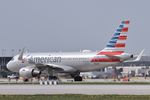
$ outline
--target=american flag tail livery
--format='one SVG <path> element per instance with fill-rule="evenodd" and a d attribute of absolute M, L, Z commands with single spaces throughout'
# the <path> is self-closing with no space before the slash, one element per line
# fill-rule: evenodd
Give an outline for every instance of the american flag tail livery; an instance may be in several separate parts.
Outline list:
<path fill-rule="evenodd" d="M 111 55 L 119 55 L 123 53 L 124 53 L 125 48 L 126 44 L 125 45 L 127 38 L 127 34 L 126 34 L 128 31 L 128 26 L 130 22 L 131 21 L 125 20 L 127 21 L 122 21 L 121 23 L 113 35 L 110 41 L 108 42 L 106 46 L 102 51 L 98 52 L 97 56 L 98 55 L 106 55 L 104 54 Z"/>

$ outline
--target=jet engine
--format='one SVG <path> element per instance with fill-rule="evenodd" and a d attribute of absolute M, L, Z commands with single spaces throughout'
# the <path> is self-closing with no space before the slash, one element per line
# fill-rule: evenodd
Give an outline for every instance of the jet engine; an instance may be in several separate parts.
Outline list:
<path fill-rule="evenodd" d="M 29 67 L 23 67 L 25 68 L 21 68 L 19 71 L 20 78 L 21 77 L 29 79 L 28 78 L 36 77 L 40 76 L 41 73 L 42 72 L 37 69 Z"/>

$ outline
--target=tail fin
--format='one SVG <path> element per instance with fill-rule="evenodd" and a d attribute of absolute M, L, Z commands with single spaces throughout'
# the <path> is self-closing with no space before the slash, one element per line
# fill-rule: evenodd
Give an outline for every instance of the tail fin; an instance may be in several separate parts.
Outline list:
<path fill-rule="evenodd" d="M 126 34 L 128 31 L 128 26 L 130 22 L 131 21 L 125 20 L 127 21 L 122 21 L 121 23 L 113 35 L 111 39 L 103 50 L 98 53 L 98 55 L 102 54 L 106 55 L 104 54 L 118 55 L 124 52 L 126 44 L 127 36 L 127 34 Z"/>
<path fill-rule="evenodd" d="M 23 59 L 23 55 L 25 50 L 25 48 L 23 48 L 19 56 L 18 55 L 18 60 L 22 60 Z"/>

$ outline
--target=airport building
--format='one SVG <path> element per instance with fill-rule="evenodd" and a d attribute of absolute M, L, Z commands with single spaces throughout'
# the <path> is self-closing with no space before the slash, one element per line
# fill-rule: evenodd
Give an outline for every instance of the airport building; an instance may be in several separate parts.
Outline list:
<path fill-rule="evenodd" d="M 115 67 L 110 66 L 110 67 L 103 68 L 97 71 L 92 72 L 82 73 L 82 77 L 83 76 L 87 78 L 113 78 L 115 76 L 120 76 L 122 77 L 127 76 L 138 77 L 142 77 L 149 76 L 150 78 L 150 56 L 145 55 L 143 56 L 142 56 L 141 60 L 137 62 L 127 62 L 119 64 Z"/>
<path fill-rule="evenodd" d="M 7 75 L 13 73 L 9 71 L 8 70 L 6 67 L 6 64 L 13 58 L 11 57 L 0 57 L 0 78 L 5 77 L 7 77 Z"/>
<path fill-rule="evenodd" d="M 150 56 L 143 56 L 140 61 L 136 62 L 130 62 L 119 64 L 118 67 L 119 69 L 119 67 L 123 69 L 122 72 L 122 74 L 126 75 L 137 76 L 146 76 L 144 75 L 150 76 Z"/>

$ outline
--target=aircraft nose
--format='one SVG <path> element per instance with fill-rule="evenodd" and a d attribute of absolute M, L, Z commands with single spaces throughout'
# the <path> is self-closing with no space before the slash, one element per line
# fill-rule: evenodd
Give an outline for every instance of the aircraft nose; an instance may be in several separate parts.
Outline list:
<path fill-rule="evenodd" d="M 8 62 L 6 66 L 8 70 L 9 70 L 13 72 L 15 71 L 15 64 L 14 63 L 10 61 L 11 62 Z"/>
<path fill-rule="evenodd" d="M 6 66 L 8 70 L 12 71 L 11 70 L 11 63 L 9 61 Z"/>

